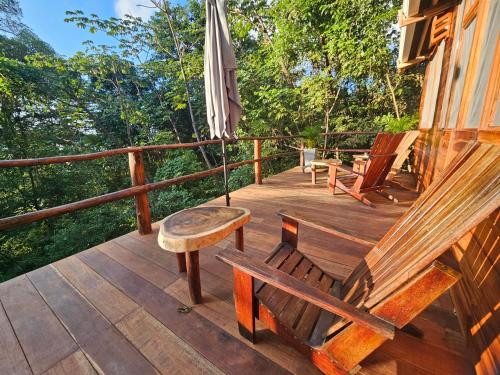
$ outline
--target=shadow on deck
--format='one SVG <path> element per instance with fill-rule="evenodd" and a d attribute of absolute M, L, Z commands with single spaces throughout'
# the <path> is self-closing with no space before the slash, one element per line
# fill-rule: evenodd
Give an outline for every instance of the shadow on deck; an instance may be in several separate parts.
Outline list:
<path fill-rule="evenodd" d="M 177 273 L 176 256 L 160 249 L 156 242 L 158 222 L 152 234 L 143 236 L 133 232 L 0 285 L 0 374 L 91 374 L 95 373 L 118 374 L 178 373 L 183 374 L 209 373 L 254 374 L 314 374 L 319 373 L 305 358 L 268 331 L 258 331 L 256 346 L 239 337 L 232 299 L 232 271 L 213 257 L 219 249 L 235 244 L 231 236 L 217 246 L 199 252 L 204 303 L 196 306 L 188 313 L 177 312 L 178 307 L 190 304 L 185 275 Z M 366 207 L 344 194 L 333 197 L 326 191 L 325 175 L 319 175 L 318 185 L 310 185 L 310 175 L 302 174 L 298 167 L 263 181 L 264 185 L 251 185 L 232 193 L 232 205 L 246 207 L 252 211 L 252 220 L 245 228 L 245 251 L 262 260 L 279 241 L 281 224 L 277 212 L 281 209 L 301 210 L 339 227 L 379 240 L 417 196 L 412 190 L 391 189 L 401 202 L 396 205 L 374 193 L 370 195 L 377 208 Z M 425 334 L 420 339 L 399 331 L 394 341 L 387 343 L 362 363 L 360 374 L 460 374 L 472 372 L 471 366 L 466 358 L 464 344 L 449 295 L 445 295 L 413 322 Z M 300 228 L 299 248 L 328 272 L 344 278 L 370 249 L 344 240 L 323 235 L 312 229 Z M 218 198 L 207 205 L 224 205 L 223 198 Z"/>

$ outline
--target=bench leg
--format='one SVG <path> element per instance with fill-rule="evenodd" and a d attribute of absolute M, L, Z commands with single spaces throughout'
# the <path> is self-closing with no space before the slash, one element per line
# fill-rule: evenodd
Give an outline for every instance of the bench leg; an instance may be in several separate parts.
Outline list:
<path fill-rule="evenodd" d="M 201 287 L 200 275 L 199 262 L 199 251 L 192 251 L 186 253 L 187 279 L 188 277 L 189 293 L 193 304 L 198 304 L 202 302 Z"/>
<path fill-rule="evenodd" d="M 186 254 L 184 253 L 176 253 L 178 269 L 180 274 L 181 273 L 186 272 Z"/>
<path fill-rule="evenodd" d="M 253 278 L 251 276 L 236 268 L 233 268 L 234 295 L 235 307 L 238 324 L 239 333 L 245 338 L 255 344 L 255 304 Z"/>
<path fill-rule="evenodd" d="M 238 250 L 243 252 L 244 250 L 244 242 L 243 227 L 241 227 L 237 229 L 235 233 L 235 248 Z"/>
<path fill-rule="evenodd" d="M 328 178 L 328 188 L 329 192 L 335 195 L 336 179 L 337 171 L 337 167 L 334 165 L 329 165 Z"/>

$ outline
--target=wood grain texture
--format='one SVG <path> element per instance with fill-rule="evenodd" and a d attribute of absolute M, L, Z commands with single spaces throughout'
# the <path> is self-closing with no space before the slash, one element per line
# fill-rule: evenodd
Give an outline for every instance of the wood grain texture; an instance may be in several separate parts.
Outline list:
<path fill-rule="evenodd" d="M 71 257 L 55 263 L 54 266 L 72 285 L 76 289 L 88 299 L 111 323 L 115 323 L 138 308 L 138 305 L 132 301 L 124 294 L 110 284 L 77 258 Z"/>
<path fill-rule="evenodd" d="M 105 373 L 112 374 L 136 373 L 145 374 L 157 374 L 156 369 L 143 357 L 141 353 L 124 338 L 113 325 L 91 305 L 69 284 L 59 275 L 54 268 L 49 266 L 29 273 L 29 278 L 57 316 L 62 322 L 91 361 L 98 368 Z"/>
<path fill-rule="evenodd" d="M 186 314 L 178 313 L 176 308 L 180 306 L 178 301 L 166 294 L 160 289 L 130 271 L 98 251 L 87 251 L 77 256 L 97 272 L 121 290 L 168 328 L 218 367 L 225 371 L 252 374 L 256 371 L 276 373 L 288 373 L 284 369 L 248 347 L 206 319 L 194 312 Z M 223 341 L 225 350 L 219 351 L 218 347 Z M 241 363 L 247 363 L 248 367 L 242 368 Z"/>
<path fill-rule="evenodd" d="M 250 346 L 292 373 L 297 374 L 319 374 L 320 372 L 292 347 L 267 330 L 257 321 L 256 326 L 258 332 L 257 336 L 259 340 L 255 345 L 240 335 L 235 317 L 235 308 L 233 304 L 227 301 L 223 301 L 208 292 L 207 283 L 203 285 L 204 290 L 205 302 L 202 304 L 194 306 L 194 310 L 248 346 Z M 180 279 L 178 281 L 167 288 L 166 292 L 182 302 L 188 304 L 190 303 L 190 298 L 187 292 L 186 280 Z"/>
<path fill-rule="evenodd" d="M 187 275 L 189 287 L 189 291 L 191 298 L 193 304 L 198 304 L 202 302 L 201 287 L 200 269 L 199 260 L 199 251 L 192 251 L 187 253 L 186 254 L 186 263 Z"/>
<path fill-rule="evenodd" d="M 342 318 L 327 331 L 325 342 L 319 350 L 328 354 L 332 362 L 346 371 L 352 371 L 363 360 L 388 339 L 393 339 L 389 328 L 405 326 L 456 282 L 460 276 L 458 272 L 436 260 L 466 233 L 499 208 L 500 202 L 500 146 L 473 143 L 459 154 L 443 173 L 413 205 L 364 259 L 344 282 L 344 290 L 337 291 L 341 298 L 336 298 L 327 294 L 333 283 L 332 278 L 322 278 L 320 282 L 307 283 L 302 280 L 312 265 L 303 266 L 306 259 L 297 249 L 272 268 L 273 257 L 279 253 L 279 248 L 265 263 L 233 250 L 224 249 L 215 257 L 233 267 L 233 271 L 266 283 L 255 295 L 262 303 L 252 317 L 263 319 L 269 328 L 300 348 L 309 347 L 308 338 L 314 330 L 320 315 L 319 307 Z M 285 325 L 278 319 L 291 296 L 309 302 L 300 317 L 290 321 L 290 316 L 283 315 L 289 322 Z M 298 222 L 288 215 L 283 215 L 283 228 L 294 228 L 293 235 L 283 229 L 282 242 L 295 249 L 297 245 L 298 231 Z M 374 144 L 374 149 L 385 147 L 383 140 Z M 313 363 L 320 368 L 321 364 L 312 358 Z M 382 323 L 391 323 L 385 328 Z M 245 300 L 252 300 L 247 294 Z M 372 319 L 379 316 L 380 321 Z M 237 294 L 244 295 L 239 289 Z"/>
<path fill-rule="evenodd" d="M 260 160 L 262 156 L 262 140 L 254 140 L 254 159 L 258 161 L 254 164 L 255 184 L 261 185 L 262 183 L 262 161 Z"/>
<path fill-rule="evenodd" d="M 0 285 L 0 298 L 17 337 L 34 374 L 41 374 L 77 350 L 78 346 L 38 293 L 26 276 L 21 276 Z"/>
<path fill-rule="evenodd" d="M 350 169 L 338 167 L 334 168 L 330 166 L 330 176 L 328 184 L 330 192 L 335 193 L 335 188 L 337 188 L 363 203 L 369 206 L 373 206 L 373 203 L 365 197 L 365 193 L 372 191 L 381 191 L 387 176 L 390 171 L 397 156 L 396 150 L 407 133 L 399 133 L 395 134 L 385 133 L 378 133 L 376 138 L 373 144 L 367 161 L 363 168 L 363 174 Z"/>
<path fill-rule="evenodd" d="M 327 294 L 305 284 L 284 272 L 275 270 L 264 263 L 257 262 L 244 254 L 236 251 L 223 250 L 216 256 L 221 260 L 228 264 L 241 270 L 248 274 L 277 288 L 283 289 L 287 292 L 305 300 L 335 314 L 341 315 L 366 327 L 388 338 L 392 338 L 394 334 L 394 330 L 391 325 L 359 310 L 333 296 Z"/>
<path fill-rule="evenodd" d="M 0 347 L 4 349 L 0 351 L 0 374 L 10 374 L 17 373 L 21 375 L 26 374 L 32 374 L 31 370 L 27 362 L 22 349 L 13 330 L 1 303 L 0 304 Z"/>
<path fill-rule="evenodd" d="M 118 244 L 112 242 L 106 246 L 98 245 L 96 248 L 142 277 L 151 282 L 163 288 L 167 286 L 177 278 L 175 274 L 149 261 L 142 256 L 128 250 Z"/>
<path fill-rule="evenodd" d="M 225 238 L 230 234 L 250 221 L 250 211 L 244 208 L 232 207 L 197 207 L 180 211 L 169 216 L 162 222 L 158 238 L 159 245 L 164 249 L 173 252 L 185 252 L 196 251 L 216 244 Z"/>
<path fill-rule="evenodd" d="M 83 352 L 79 350 L 69 356 L 58 363 L 53 367 L 45 372 L 44 375 L 97 375 L 97 373 L 83 353 Z"/>
<path fill-rule="evenodd" d="M 285 370 L 295 374 L 319 374 L 319 370 L 295 347 L 274 334 L 257 321 L 256 326 L 257 345 L 252 344 L 240 336 L 235 316 L 231 269 L 215 259 L 215 254 L 223 248 L 232 248 L 235 244 L 235 236 L 230 236 L 218 244 L 199 253 L 204 303 L 193 307 L 193 312 L 186 314 L 177 313 L 177 307 L 191 304 L 188 292 L 186 275 L 178 273 L 176 255 L 158 247 L 157 238 L 160 223 L 154 223 L 152 234 L 142 235 L 135 231 L 102 245 L 94 261 L 102 264 L 91 267 L 77 256 L 70 257 L 75 267 L 60 268 L 58 262 L 54 266 L 79 295 L 109 322 L 117 327 L 115 334 L 127 341 L 157 370 L 186 368 L 194 369 L 184 362 L 193 354 L 195 363 L 199 364 L 201 356 L 225 373 L 255 372 L 268 373 L 279 373 Z M 291 249 L 275 248 L 281 239 L 281 219 L 276 213 L 281 209 L 300 211 L 353 234 L 360 233 L 378 241 L 417 197 L 416 192 L 395 186 L 386 190 L 399 196 L 400 202 L 397 206 L 370 192 L 366 196 L 376 204 L 375 208 L 365 207 L 346 195 L 337 195 L 333 201 L 322 184 L 326 183 L 326 175 L 318 175 L 318 185 L 312 187 L 309 175 L 302 174 L 299 167 L 264 180 L 264 186 L 250 185 L 232 193 L 232 203 L 251 210 L 254 219 L 245 226 L 245 253 L 264 261 L 274 250 L 278 264 L 289 255 Z M 397 335 L 393 347 L 385 344 L 361 363 L 363 375 L 389 375 L 416 374 L 455 375 L 458 365 L 465 369 L 467 351 L 451 306 L 449 302 L 436 308 L 428 308 L 414 323 L 424 334 L 423 338 L 410 340 Z M 300 226 L 300 248 L 310 260 L 335 277 L 345 278 L 368 252 L 367 246 L 356 244 L 345 239 L 325 236 L 318 229 Z M 109 258 L 117 246 L 137 256 Z M 485 289 L 491 285 L 485 275 L 488 269 L 475 265 L 478 280 L 486 280 Z M 404 173 L 396 176 L 397 182 L 411 188 L 411 179 Z M 37 351 L 46 352 L 46 339 L 30 343 Z M 115 339 L 107 339 L 101 344 L 94 343 L 105 354 Z M 177 280 L 166 286 L 159 272 L 164 272 Z M 256 352 L 267 364 L 254 365 L 257 361 L 250 353 Z M 171 346 L 183 343 L 188 353 L 183 354 Z M 53 367 L 76 352 L 71 352 L 46 367 Z M 495 243 L 487 240 L 486 228 L 476 234 L 488 243 Z M 440 360 L 439 372 L 432 371 L 432 360 Z M 130 308 L 130 303 L 140 308 L 119 319 Z M 224 204 L 223 199 L 217 199 L 206 204 L 219 206 Z M 363 217 L 370 225 L 359 226 L 359 217 Z M 29 299 L 22 299 L 20 303 L 33 307 Z M 139 311 L 147 312 L 148 318 L 140 318 Z M 162 326 L 167 328 L 174 336 L 164 334 Z M 245 350 L 233 345 L 233 340 L 238 341 Z M 89 357 L 90 361 L 97 371 L 100 367 Z M 64 346 L 55 341 L 55 346 L 64 350 Z M 122 330 L 126 321 L 130 331 Z M 81 284 L 90 279 L 88 288 Z M 55 298 L 66 298 L 66 292 Z M 433 358 L 433 353 L 439 353 L 439 359 Z M 152 285 L 156 288 L 154 293 L 149 292 Z M 466 248 L 478 253 L 469 244 Z M 148 269 L 152 272 L 147 280 Z"/>
<path fill-rule="evenodd" d="M 204 357 L 148 313 L 141 309 L 128 316 L 117 324 L 117 328 L 125 335 L 130 342 L 134 344 L 149 361 L 163 374 L 195 374 L 199 373 L 206 374 L 223 374 L 223 372 L 211 363 Z"/>
<path fill-rule="evenodd" d="M 143 192 L 135 196 L 136 217 L 138 230 L 142 234 L 147 234 L 151 233 L 151 215 L 147 193 Z M 129 166 L 132 186 L 138 186 L 146 184 L 146 178 L 144 168 L 144 156 L 142 151 L 138 152 L 132 152 L 128 154 Z"/>

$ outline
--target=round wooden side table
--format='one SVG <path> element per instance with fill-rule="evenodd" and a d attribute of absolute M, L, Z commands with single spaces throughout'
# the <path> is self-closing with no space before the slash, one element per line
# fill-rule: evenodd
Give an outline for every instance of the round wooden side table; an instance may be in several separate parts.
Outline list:
<path fill-rule="evenodd" d="M 243 226 L 251 220 L 249 209 L 234 207 L 226 207 L 210 206 L 208 207 L 199 207 L 182 210 L 167 217 L 161 224 L 158 239 L 159 246 L 165 250 L 176 253 L 179 272 L 187 272 L 187 276 L 191 300 L 195 305 L 202 302 L 199 262 L 199 251 L 216 244 L 234 232 L 236 233 L 236 241 L 235 245 L 238 250 L 243 251 Z"/>
<path fill-rule="evenodd" d="M 314 186 L 316 183 L 316 173 L 317 169 L 328 169 L 331 164 L 338 166 L 342 165 L 342 161 L 339 159 L 319 159 L 315 160 L 311 160 L 311 182 Z"/>

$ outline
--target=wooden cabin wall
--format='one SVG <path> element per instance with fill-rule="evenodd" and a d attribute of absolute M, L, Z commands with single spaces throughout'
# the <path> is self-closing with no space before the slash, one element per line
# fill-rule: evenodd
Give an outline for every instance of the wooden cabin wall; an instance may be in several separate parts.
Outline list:
<path fill-rule="evenodd" d="M 443 170 L 470 140 L 478 140 L 482 142 L 500 144 L 499 102 L 500 80 L 500 41 L 498 35 L 500 24 L 500 0 L 475 0 L 474 2 L 464 1 L 453 10 L 454 26 L 445 46 L 440 72 L 429 61 L 426 71 L 420 109 L 422 119 L 433 118 L 420 123 L 420 134 L 415 144 L 414 166 L 417 176 L 417 187 L 422 192 Z M 459 262 L 463 278 L 452 290 L 452 296 L 459 320 L 470 347 L 471 359 L 478 375 L 500 374 L 500 316 L 498 312 L 500 302 L 500 210 L 497 210 L 450 249 Z M 472 23 L 475 28 L 470 48 L 464 47 L 465 33 Z M 435 103 L 435 112 L 432 117 L 426 112 L 430 97 L 425 100 L 425 95 L 431 95 Z M 481 108 L 480 121 L 472 120 L 471 110 L 480 102 Z M 477 85 L 478 75 L 487 75 L 488 79 L 486 86 Z M 440 79 L 438 91 L 430 93 L 431 81 Z M 477 100 L 478 92 L 484 93 L 484 101 Z M 492 51 L 488 62 L 485 51 Z M 460 101 L 453 106 L 453 99 Z M 459 112 L 452 115 L 453 108 Z M 431 77 L 438 72 L 440 77 Z M 462 56 L 469 50 L 469 56 Z M 459 83 L 461 74 L 463 82 Z"/>

